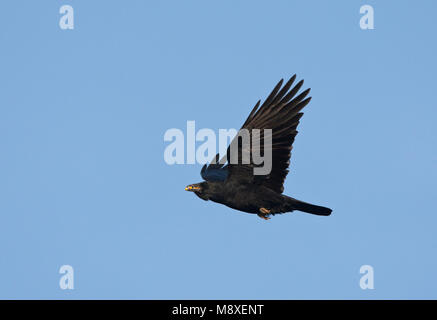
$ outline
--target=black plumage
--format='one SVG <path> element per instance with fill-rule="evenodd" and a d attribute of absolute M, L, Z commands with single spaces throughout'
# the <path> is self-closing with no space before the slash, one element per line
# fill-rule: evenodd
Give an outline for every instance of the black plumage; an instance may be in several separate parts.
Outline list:
<path fill-rule="evenodd" d="M 308 96 L 310 88 L 297 95 L 303 84 L 303 79 L 292 88 L 296 74 L 283 86 L 282 78 L 264 102 L 258 101 L 240 130 L 247 130 L 250 134 L 251 142 L 254 135 L 255 129 L 259 129 L 261 143 L 257 144 L 251 143 L 244 145 L 238 135 L 233 140 L 228 148 L 226 156 L 219 160 L 219 154 L 214 158 L 209 165 L 205 165 L 201 171 L 201 176 L 206 181 L 187 186 L 185 190 L 192 191 L 203 200 L 209 200 L 223 204 L 234 209 L 250 213 L 255 213 L 262 218 L 267 219 L 271 215 L 297 210 L 313 214 L 326 216 L 331 214 L 332 210 L 328 208 L 307 203 L 282 194 L 284 189 L 283 184 L 288 173 L 289 161 L 294 140 L 298 132 L 297 127 L 303 114 L 301 110 L 312 100 Z M 261 166 L 253 160 L 252 155 L 255 151 L 262 154 L 267 149 L 262 142 L 265 134 L 263 129 L 271 129 L 270 136 L 271 140 L 272 166 L 269 174 L 259 175 L 254 175 L 254 168 Z M 235 146 L 238 151 L 238 162 L 231 161 L 231 146 Z M 246 154 L 250 155 L 248 164 L 242 161 Z"/>

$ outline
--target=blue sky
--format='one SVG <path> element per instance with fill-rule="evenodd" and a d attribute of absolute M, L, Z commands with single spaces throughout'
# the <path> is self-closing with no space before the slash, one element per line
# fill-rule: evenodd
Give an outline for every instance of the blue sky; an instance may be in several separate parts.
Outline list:
<path fill-rule="evenodd" d="M 1 1 L 0 11 L 0 298 L 113 299 L 314 299 L 437 298 L 437 218 L 435 194 L 437 185 L 436 82 L 435 1 L 233 1 L 108 1 L 62 0 L 54 1 Z M 301 122 L 292 155 L 291 171 L 285 183 L 285 195 L 333 208 L 331 217 L 319 217 L 297 212 L 275 217 L 269 221 L 200 199 L 184 191 L 185 185 L 200 181 L 200 165 L 167 165 L 163 160 L 165 131 L 171 127 L 185 130 L 186 120 L 196 120 L 196 128 L 239 128 L 258 99 L 265 98 L 278 80 L 296 74 L 305 80 L 313 98 Z M 375 30 L 361 30 L 359 8 L 368 3 L 375 9 Z M 59 29 L 59 8 L 66 3 L 74 7 L 74 30 Z M 361 265 L 372 265 L 375 273 L 375 290 L 362 290 L 359 285 Z M 70 264 L 74 269 L 74 290 L 59 289 L 59 267 Z"/>

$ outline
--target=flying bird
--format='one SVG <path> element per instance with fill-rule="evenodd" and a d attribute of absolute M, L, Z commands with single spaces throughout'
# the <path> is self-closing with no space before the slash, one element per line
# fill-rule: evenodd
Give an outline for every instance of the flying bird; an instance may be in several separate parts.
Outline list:
<path fill-rule="evenodd" d="M 238 134 L 232 141 L 228 148 L 225 156 L 219 160 L 219 154 L 207 165 L 205 164 L 201 171 L 201 177 L 206 181 L 188 185 L 184 190 L 193 192 L 201 199 L 216 202 L 237 210 L 258 215 L 262 219 L 268 220 L 271 215 L 291 212 L 296 210 L 316 215 L 329 216 L 333 210 L 328 208 L 304 202 L 282 194 L 284 190 L 283 184 L 288 173 L 289 162 L 291 155 L 292 145 L 298 132 L 296 129 L 303 114 L 301 110 L 310 102 L 311 97 L 307 98 L 310 88 L 297 95 L 303 84 L 303 79 L 292 88 L 297 75 L 293 75 L 284 87 L 282 78 L 261 106 L 261 99 L 257 102 L 239 132 L 249 132 L 251 140 L 257 137 L 264 138 L 264 143 L 240 143 L 243 139 Z M 272 165 L 269 174 L 254 174 L 255 168 L 259 168 L 260 164 L 255 162 L 252 155 L 256 151 L 261 153 L 270 151 Z M 237 161 L 232 161 L 231 150 L 238 150 Z M 251 155 L 248 161 L 242 161 L 246 153 Z M 265 137 L 270 138 L 271 146 L 265 144 Z"/>

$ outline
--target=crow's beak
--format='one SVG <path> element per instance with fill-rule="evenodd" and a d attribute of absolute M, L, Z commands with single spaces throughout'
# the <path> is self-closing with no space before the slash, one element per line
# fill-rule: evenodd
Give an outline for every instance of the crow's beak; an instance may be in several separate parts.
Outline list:
<path fill-rule="evenodd" d="M 200 187 L 191 185 L 190 185 L 186 187 L 185 186 L 185 191 L 196 191 L 200 190 Z"/>

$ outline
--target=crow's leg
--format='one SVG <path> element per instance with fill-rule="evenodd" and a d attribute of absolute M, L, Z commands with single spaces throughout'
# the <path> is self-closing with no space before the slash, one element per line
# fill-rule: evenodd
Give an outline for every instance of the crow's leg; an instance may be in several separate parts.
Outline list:
<path fill-rule="evenodd" d="M 271 210 L 269 210 L 265 208 L 260 208 L 259 211 L 260 211 L 257 215 L 261 218 L 265 220 L 269 220 L 270 219 L 269 217 Z"/>

